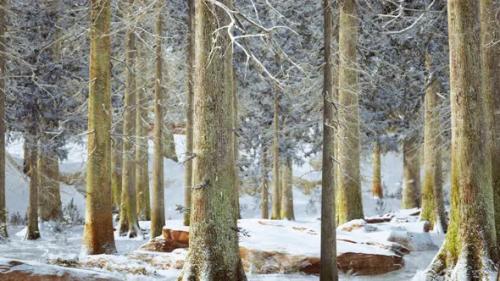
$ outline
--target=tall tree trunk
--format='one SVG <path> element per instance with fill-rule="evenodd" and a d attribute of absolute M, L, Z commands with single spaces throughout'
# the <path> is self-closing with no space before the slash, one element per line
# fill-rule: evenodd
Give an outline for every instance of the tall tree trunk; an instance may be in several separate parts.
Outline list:
<path fill-rule="evenodd" d="M 162 151 L 163 157 L 170 159 L 177 162 L 178 160 L 177 154 L 176 151 L 174 135 L 171 128 L 169 127 L 167 123 L 163 121 L 162 127 L 163 125 L 162 132 L 163 135 L 162 140 L 163 144 L 162 145 L 163 149 Z"/>
<path fill-rule="evenodd" d="M 442 177 L 441 130 L 440 126 L 438 93 L 439 89 L 439 82 L 431 74 L 431 80 L 426 89 L 425 96 L 424 155 L 424 172 L 422 206 L 422 212 L 421 219 L 436 223 L 443 232 L 447 232 L 447 221 L 444 203 Z M 426 66 L 429 73 L 433 73 L 432 57 L 427 52 L 426 57 Z"/>
<path fill-rule="evenodd" d="M 187 0 L 188 6 L 188 34 L 187 69 L 188 85 L 186 107 L 186 149 L 185 156 L 187 160 L 185 162 L 185 175 L 184 182 L 185 186 L 184 195 L 184 225 L 189 226 L 190 224 L 191 196 L 191 191 L 193 187 L 193 141 L 193 127 L 194 95 L 194 62 L 195 36 L 194 32 L 195 24 L 194 26 L 195 18 L 195 4 L 196 0 Z"/>
<path fill-rule="evenodd" d="M 238 135 L 239 125 L 238 104 L 238 100 L 237 83 L 236 79 L 237 77 L 234 71 L 234 67 L 232 63 L 232 58 L 231 61 L 231 67 L 233 71 L 232 87 L 233 91 L 232 100 L 233 124 L 233 148 L 235 168 L 234 179 L 234 185 L 236 197 L 236 206 L 235 210 L 238 218 L 241 218 L 239 198 L 240 186 L 239 167 L 238 163 L 239 159 L 239 146 Z"/>
<path fill-rule="evenodd" d="M 119 231 L 120 235 L 125 235 L 128 231 L 128 237 L 135 237 L 140 233 L 137 216 L 136 195 L 136 180 L 135 157 L 136 125 L 137 88 L 136 81 L 136 59 L 137 55 L 135 30 L 134 26 L 129 26 L 127 30 L 126 39 L 126 86 L 125 90 L 124 121 L 123 136 L 124 134 L 123 149 L 122 176 L 122 190 L 120 214 Z M 134 6 L 134 0 L 129 0 L 127 10 L 127 17 L 131 22 Z"/>
<path fill-rule="evenodd" d="M 163 98 L 162 100 L 163 92 L 162 86 L 163 80 L 163 75 L 162 66 L 163 62 L 162 55 L 162 51 L 163 19 L 162 13 L 163 5 L 162 1 L 157 1 L 157 16 L 155 28 L 156 42 L 155 75 L 154 109 L 155 118 L 154 131 L 154 145 L 153 168 L 153 177 L 151 215 L 151 239 L 162 234 L 162 229 L 165 223 L 164 189 L 163 157 L 162 153 L 163 149 L 162 145 L 163 125 Z"/>
<path fill-rule="evenodd" d="M 149 180 L 148 137 L 148 128 L 149 124 L 148 119 L 147 101 L 146 90 L 148 86 L 145 82 L 146 80 L 141 75 L 140 79 L 141 83 L 136 92 L 136 107 L 135 128 L 136 132 L 135 153 L 135 175 L 136 179 L 135 183 L 137 210 L 138 218 L 142 220 L 150 220 L 151 215 L 150 202 Z M 144 47 L 141 42 L 138 54 L 139 54 L 140 60 L 136 67 L 138 73 L 146 73 L 146 56 L 144 51 Z M 137 80 L 140 77 L 136 77 Z"/>
<path fill-rule="evenodd" d="M 280 132 L 279 121 L 279 96 L 278 87 L 275 87 L 274 105 L 273 128 L 273 137 L 272 150 L 273 164 L 272 187 L 272 198 L 271 219 L 280 219 L 281 196 L 280 173 L 280 161 L 279 136 Z"/>
<path fill-rule="evenodd" d="M 52 147 L 48 147 L 41 150 L 38 156 L 38 162 L 37 166 L 38 170 L 37 174 L 38 176 L 40 193 L 39 196 L 39 213 L 42 221 L 51 221 L 60 220 L 62 217 L 62 206 L 60 194 L 60 187 L 58 179 L 59 177 L 59 159 L 56 151 Z"/>
<path fill-rule="evenodd" d="M 377 140 L 373 146 L 372 165 L 373 169 L 372 174 L 373 174 L 372 181 L 372 194 L 374 198 L 381 199 L 383 198 L 383 192 L 381 176 L 381 151 L 380 144 Z"/>
<path fill-rule="evenodd" d="M 0 0 L 0 240 L 4 239 L 8 237 L 7 226 L 7 215 L 5 191 L 5 133 L 6 129 L 5 122 L 5 112 L 6 86 L 5 88 L 6 80 L 6 58 L 5 53 L 6 49 L 5 47 L 6 41 L 4 37 L 7 29 L 7 17 L 6 13 L 8 8 L 7 5 L 7 0 Z"/>
<path fill-rule="evenodd" d="M 335 157 L 335 133 L 333 128 L 334 118 L 334 86 L 332 48 L 333 26 L 332 1 L 328 0 L 323 0 L 322 4 L 324 23 L 324 56 L 325 62 L 323 72 L 323 138 L 322 161 L 322 184 L 321 207 L 321 258 L 320 281 L 338 281 L 338 275 L 336 259 L 336 228 L 335 185 L 335 169 L 333 160 Z"/>
<path fill-rule="evenodd" d="M 480 15 L 481 21 L 480 25 L 481 33 L 481 44 L 480 48 L 481 56 L 481 85 L 483 94 L 487 102 L 487 107 L 486 111 L 488 115 L 487 119 L 490 136 L 488 137 L 491 141 L 491 156 L 493 189 L 495 208 L 495 222 L 496 228 L 497 240 L 500 248 L 500 243 L 498 239 L 500 236 L 500 143 L 498 139 L 500 136 L 500 130 L 496 130 L 500 124 L 500 119 L 496 114 L 500 99 L 500 80 L 499 76 L 500 70 L 500 46 L 499 42 L 500 38 L 500 24 L 496 14 L 500 9 L 500 2 L 493 0 L 481 0 L 480 5 Z"/>
<path fill-rule="evenodd" d="M 228 51 L 229 39 L 226 32 L 216 32 L 220 27 L 228 25 L 229 19 L 225 11 L 213 3 L 202 0 L 195 0 L 196 8 L 195 15 L 197 24 L 195 34 L 197 45 L 195 52 L 194 101 L 195 106 L 194 119 L 194 148 L 193 183 L 192 198 L 193 202 L 190 223 L 190 245 L 188 254 L 180 280 L 205 280 L 209 281 L 224 280 L 231 280 L 238 281 L 246 279 L 239 255 L 238 243 L 237 220 L 232 209 L 234 205 L 234 167 L 231 138 L 232 132 L 232 115 L 226 114 L 225 109 L 231 108 L 231 101 L 232 89 L 227 87 L 226 76 L 231 73 L 224 58 Z M 219 48 L 213 48 L 213 41 L 216 36 Z M 222 2 L 230 6 L 229 0 Z"/>
<path fill-rule="evenodd" d="M 450 280 L 488 280 L 497 255 L 491 161 L 488 134 L 486 105 L 488 101 L 485 92 L 481 90 L 481 66 L 479 33 L 480 27 L 480 1 L 456 0 L 448 0 L 448 18 L 450 61 L 450 75 L 452 134 L 452 198 L 451 223 L 442 250 L 434 260 L 428 280 L 432 280 L 434 273 L 448 269 L 452 272 Z"/>
<path fill-rule="evenodd" d="M 339 199 L 337 208 L 339 224 L 355 219 L 363 218 L 363 210 L 361 194 L 360 167 L 360 142 L 358 90 L 357 55 L 358 26 L 357 5 L 355 0 L 343 0 L 339 2 L 340 6 L 339 37 L 339 54 L 340 58 L 339 75 L 339 119 L 342 125 L 339 128 L 339 159 L 340 170 L 338 192 Z"/>
<path fill-rule="evenodd" d="M 261 202 L 260 206 L 261 212 L 261 218 L 265 219 L 269 219 L 269 184 L 268 175 L 269 171 L 268 150 L 265 144 L 262 144 L 261 159 L 261 188 L 260 186 L 261 194 Z"/>
<path fill-rule="evenodd" d="M 83 240 L 84 247 L 87 254 L 108 254 L 116 252 L 114 240 L 112 218 L 111 169 L 111 138 L 110 134 L 111 128 L 111 65 L 110 61 L 111 47 L 110 29 L 111 15 L 111 0 L 92 0 L 90 15 L 90 58 L 88 112 L 88 154 L 86 178 L 86 201 L 85 224 Z"/>
<path fill-rule="evenodd" d="M 403 185 L 402 204 L 402 208 L 408 209 L 413 208 L 418 208 L 420 205 L 419 195 L 420 183 L 420 171 L 419 150 L 419 146 L 415 138 L 408 138 L 403 141 Z M 431 188 L 430 190 L 424 190 L 422 196 L 430 196 L 431 200 L 426 201 L 432 203 L 432 194 L 433 192 Z M 429 219 L 434 216 L 429 216 L 428 219 Z M 431 211 L 434 209 L 430 209 Z"/>
<path fill-rule="evenodd" d="M 282 188 L 281 207 L 281 219 L 295 220 L 293 204 L 293 171 L 292 166 L 293 164 L 291 156 L 288 156 L 283 166 L 282 177 L 282 185 L 281 190 Z"/>
<path fill-rule="evenodd" d="M 122 181 L 122 172 L 123 150 L 123 144 L 122 135 L 123 127 L 122 116 L 119 116 L 120 122 L 119 120 L 113 129 L 114 138 L 112 139 L 111 152 L 111 168 L 112 172 L 111 177 L 112 200 L 113 208 L 114 210 L 119 211 L 121 203 Z"/>
<path fill-rule="evenodd" d="M 40 234 L 38 226 L 38 186 L 39 178 L 38 180 L 37 169 L 38 145 L 34 134 L 29 134 L 25 139 L 26 145 L 24 146 L 25 150 L 24 152 L 25 162 L 27 165 L 27 173 L 30 178 L 29 187 L 29 195 L 28 220 L 27 230 L 26 234 L 25 239 L 30 240 L 35 240 L 40 238 Z"/>

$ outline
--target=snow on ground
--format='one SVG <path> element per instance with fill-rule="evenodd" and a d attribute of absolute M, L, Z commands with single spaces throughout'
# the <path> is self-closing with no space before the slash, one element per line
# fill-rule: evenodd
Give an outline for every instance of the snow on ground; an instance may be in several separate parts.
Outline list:
<path fill-rule="evenodd" d="M 68 259 L 80 257 L 83 226 L 63 227 L 61 231 L 48 224 L 40 225 L 42 238 L 38 241 L 23 241 L 22 236 L 22 227 L 12 226 L 8 229 L 11 235 L 9 242 L 0 244 L 0 255 L 4 257 L 45 262 L 59 258 Z M 371 171 L 370 159 L 363 159 L 362 167 L 363 205 L 366 217 L 399 211 L 400 199 L 396 197 L 401 187 L 402 171 L 402 159 L 398 153 L 388 153 L 382 157 L 382 177 L 386 199 L 380 200 L 374 199 L 370 194 Z M 28 202 L 28 178 L 17 168 L 22 162 L 22 141 L 16 140 L 8 145 L 7 150 L 14 160 L 14 164 L 7 160 L 6 171 L 6 187 L 7 207 L 9 216 L 17 212 L 24 218 Z M 169 223 L 182 218 L 182 214 L 176 208 L 183 205 L 183 179 L 184 169 L 183 165 L 170 160 L 165 160 L 165 192 L 166 216 Z M 320 190 L 316 189 L 310 194 L 306 194 L 298 188 L 294 188 L 294 206 L 297 222 L 288 224 L 311 229 L 319 234 Z M 422 252 L 413 252 L 405 257 L 406 265 L 402 270 L 374 277 L 360 277 L 343 275 L 341 280 L 410 280 L 417 271 L 425 268 L 434 256 L 436 249 Z M 264 249 L 275 241 L 284 241 L 291 246 L 290 251 L 302 253 L 319 252 L 319 241 L 275 236 L 255 242 L 251 236 L 242 239 L 242 246 L 246 243 L 256 243 Z M 69 173 L 85 170 L 86 149 L 84 144 L 68 144 L 69 153 L 67 159 L 61 162 L 60 170 Z M 113 258 L 116 263 L 143 265 L 144 261 L 133 261 L 126 256 L 146 241 L 119 238 L 116 242 L 119 256 Z M 84 197 L 73 186 L 61 185 L 63 206 L 73 200 L 82 216 L 84 212 Z M 243 218 L 259 218 L 259 200 L 243 194 L 240 200 Z M 142 276 L 127 275 L 126 280 L 175 280 L 179 270 L 164 270 L 152 269 L 156 276 L 150 276 L 146 279 Z M 307 281 L 318 280 L 318 276 L 279 275 L 249 275 L 249 280 L 294 280 Z M 311 180 L 318 180 L 322 174 L 313 171 L 307 163 L 293 168 L 297 176 Z M 175 135 L 176 147 L 179 159 L 184 159 L 185 138 L 180 135 Z M 246 220 L 243 228 L 258 232 L 259 225 L 256 220 Z M 432 238 L 438 246 L 441 242 L 443 237 L 434 233 Z M 148 222 L 141 222 L 141 228 L 149 228 Z M 387 229 L 397 226 L 386 224 Z M 388 235 L 386 231 L 379 235 Z M 152 168 L 152 161 L 148 167 Z"/>

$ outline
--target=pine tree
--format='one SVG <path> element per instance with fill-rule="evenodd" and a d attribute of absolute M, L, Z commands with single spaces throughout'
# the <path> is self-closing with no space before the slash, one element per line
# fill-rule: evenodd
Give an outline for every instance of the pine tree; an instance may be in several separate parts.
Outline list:
<path fill-rule="evenodd" d="M 336 226 L 335 189 L 334 185 L 335 179 L 335 169 L 333 160 L 335 155 L 335 133 L 333 128 L 334 120 L 334 109 L 333 105 L 335 88 L 334 87 L 332 48 L 333 26 L 332 1 L 328 0 L 323 0 L 324 40 L 324 56 L 325 62 L 323 72 L 323 135 L 322 182 L 321 217 L 321 258 L 320 281 L 338 281 L 338 276 L 336 258 Z"/>
<path fill-rule="evenodd" d="M 121 113 L 118 122 L 114 126 L 112 130 L 114 137 L 112 138 L 111 151 L 111 167 L 112 173 L 111 177 L 112 201 L 114 210 L 119 211 L 121 203 L 122 181 L 122 172 L 123 150 L 123 144 L 122 135 L 123 125 Z"/>
<path fill-rule="evenodd" d="M 261 184 L 260 188 L 261 200 L 260 206 L 261 212 L 261 218 L 265 219 L 269 219 L 269 184 L 268 175 L 269 171 L 268 150 L 266 146 L 265 148 L 265 144 L 262 144 L 260 164 L 261 168 Z"/>
<path fill-rule="evenodd" d="M 402 208 L 408 209 L 413 208 L 418 208 L 420 205 L 420 191 L 419 193 L 420 185 L 420 172 L 419 149 L 418 142 L 416 137 L 408 137 L 403 140 L 403 185 L 402 204 Z M 432 189 L 430 190 L 423 190 L 424 196 L 431 196 L 432 199 Z M 428 202 L 433 202 L 431 198 Z"/>
<path fill-rule="evenodd" d="M 90 15 L 90 68 L 88 108 L 88 154 L 86 180 L 86 186 L 87 190 L 84 235 L 83 242 L 86 253 L 91 254 L 116 253 L 114 239 L 112 219 L 111 178 L 111 138 L 110 134 L 111 128 L 111 71 L 110 67 L 111 43 L 110 33 L 111 11 L 111 0 L 92 0 Z"/>
<path fill-rule="evenodd" d="M 189 226 L 190 224 L 191 196 L 191 191 L 193 187 L 193 163 L 192 158 L 194 157 L 193 152 L 193 131 L 194 91 L 194 79 L 193 77 L 195 72 L 194 63 L 194 57 L 195 37 L 194 33 L 195 11 L 195 0 L 187 0 L 188 8 L 188 31 L 187 58 L 187 88 L 186 129 L 186 156 L 184 182 L 185 186 L 184 195 L 184 225 Z"/>
<path fill-rule="evenodd" d="M 38 203 L 39 195 L 38 191 L 39 187 L 38 184 L 39 184 L 37 163 L 38 155 L 38 144 L 36 138 L 36 132 L 31 130 L 30 134 L 25 137 L 24 155 L 26 166 L 27 164 L 26 170 L 28 175 L 30 179 L 29 184 L 29 198 L 28 215 L 27 213 L 28 221 L 27 230 L 26 234 L 25 239 L 30 240 L 35 240 L 40 238 L 40 232 L 38 226 Z"/>
<path fill-rule="evenodd" d="M 5 120 L 6 79 L 6 66 L 5 35 L 7 27 L 7 0 L 0 0 L 0 240 L 4 239 L 8 237 L 7 226 L 7 212 L 6 207 L 5 184 L 5 133 L 6 129 Z"/>
<path fill-rule="evenodd" d="M 163 98 L 162 100 L 163 92 L 162 86 L 163 80 L 163 71 L 162 67 L 163 63 L 162 54 L 163 56 L 162 50 L 163 18 L 162 13 L 163 5 L 162 1 L 157 1 L 157 16 L 155 28 L 156 42 L 155 48 L 156 52 L 155 65 L 155 82 L 154 105 L 155 122 L 154 129 L 154 139 L 153 178 L 151 210 L 151 238 L 161 235 L 165 222 L 164 189 L 163 158 L 162 152 L 163 150 L 162 144 L 163 127 L 162 125 L 163 121 Z"/>
<path fill-rule="evenodd" d="M 295 220 L 293 201 L 293 167 L 292 169 L 293 164 L 292 159 L 290 155 L 288 155 L 282 169 L 281 185 L 281 190 L 282 194 L 281 199 L 281 207 L 280 209 L 281 213 L 280 218 L 290 220 Z"/>
<path fill-rule="evenodd" d="M 227 31 L 218 29 L 229 24 L 229 18 L 224 10 L 213 3 L 202 0 L 195 0 L 196 11 L 195 15 L 197 24 L 195 28 L 196 45 L 195 54 L 194 97 L 195 110 L 194 115 L 194 147 L 192 205 L 190 232 L 190 245 L 188 254 L 180 280 L 205 280 L 209 281 L 224 280 L 231 280 L 238 281 L 246 279 L 239 255 L 238 243 L 237 220 L 232 209 L 234 205 L 234 170 L 231 139 L 232 131 L 232 115 L 226 114 L 225 109 L 230 108 L 233 89 L 227 87 L 226 76 L 231 73 L 225 60 L 225 56 L 230 44 Z M 229 1 L 222 1 L 225 5 L 230 6 Z M 215 49 L 213 44 L 218 45 Z"/>
<path fill-rule="evenodd" d="M 357 52 L 358 29 L 357 4 L 356 0 L 343 0 L 339 2 L 340 6 L 339 35 L 339 55 L 340 59 L 339 70 L 339 122 L 341 122 L 338 130 L 339 142 L 338 155 L 339 165 L 338 186 L 337 215 L 339 224 L 355 219 L 363 218 L 363 211 L 361 195 L 360 164 L 360 139 L 358 93 Z"/>
<path fill-rule="evenodd" d="M 383 198 L 383 192 L 381 176 L 381 149 L 380 144 L 377 140 L 373 146 L 372 163 L 373 170 L 372 171 L 373 175 L 372 180 L 372 194 L 374 198 L 381 199 Z"/>
<path fill-rule="evenodd" d="M 281 214 L 281 196 L 280 173 L 280 147 L 279 143 L 280 141 L 279 134 L 280 136 L 279 113 L 280 94 L 277 86 L 274 86 L 274 104 L 273 127 L 273 135 L 272 152 L 273 162 L 272 185 L 272 198 L 271 219 L 279 219 Z"/>

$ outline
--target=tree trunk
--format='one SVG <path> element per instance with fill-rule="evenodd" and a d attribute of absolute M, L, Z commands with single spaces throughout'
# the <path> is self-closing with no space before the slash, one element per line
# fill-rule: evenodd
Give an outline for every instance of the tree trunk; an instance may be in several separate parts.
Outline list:
<path fill-rule="evenodd" d="M 194 152 L 196 156 L 193 162 L 193 183 L 192 198 L 193 202 L 190 223 L 190 245 L 188 254 L 180 280 L 188 281 L 197 280 L 215 281 L 220 280 L 231 280 L 238 281 L 246 279 L 239 255 L 238 242 L 237 220 L 232 209 L 234 205 L 234 167 L 231 138 L 232 130 L 232 117 L 224 110 L 231 107 L 231 97 L 233 90 L 227 87 L 226 76 L 231 73 L 224 58 L 228 51 L 229 39 L 226 32 L 216 32 L 220 27 L 228 25 L 229 19 L 225 11 L 218 7 L 214 3 L 203 0 L 195 0 L 196 8 L 195 15 L 197 24 L 195 34 L 196 38 L 194 88 L 194 102 L 195 106 L 194 119 Z M 213 48 L 213 41 L 216 36 L 219 48 Z M 230 6 L 227 0 L 223 4 Z"/>
<path fill-rule="evenodd" d="M 135 186 L 138 218 L 141 220 L 150 220 L 151 215 L 150 202 L 149 182 L 148 139 L 148 116 L 147 103 L 146 88 L 149 86 L 144 83 L 141 83 L 136 92 L 136 105 L 135 128 L 136 132 L 135 153 L 135 178 L 136 176 Z M 141 42 L 139 45 L 140 62 L 136 66 L 136 70 L 140 73 L 145 73 L 146 71 L 145 67 L 146 61 L 144 47 Z M 140 76 L 140 81 L 145 81 L 144 77 Z"/>
<path fill-rule="evenodd" d="M 40 238 L 40 234 L 38 226 L 38 183 L 39 181 L 37 171 L 38 144 L 34 135 L 30 134 L 29 136 L 25 138 L 26 145 L 24 147 L 25 149 L 24 154 L 25 158 L 25 162 L 27 165 L 27 173 L 30 178 L 29 187 L 29 204 L 27 218 L 28 216 L 28 221 L 27 230 L 26 234 L 25 239 L 30 240 L 35 240 Z"/>
<path fill-rule="evenodd" d="M 123 146 L 122 179 L 122 190 L 120 214 L 119 231 L 120 235 L 125 235 L 128 231 L 128 237 L 135 237 L 140 233 L 137 216 L 136 195 L 136 180 L 135 157 L 136 125 L 137 88 L 136 81 L 136 58 L 137 54 L 136 45 L 135 31 L 133 26 L 129 26 L 126 35 L 126 80 L 124 112 L 124 123 L 123 133 L 124 137 Z M 128 0 L 127 17 L 131 21 L 134 4 L 134 0 Z"/>
<path fill-rule="evenodd" d="M 191 196 L 191 191 L 193 187 L 193 132 L 194 90 L 194 60 L 195 36 L 194 32 L 195 24 L 195 4 L 196 0 L 187 0 L 188 6 L 188 32 L 187 69 L 188 85 L 186 107 L 186 149 L 185 158 L 187 159 L 185 162 L 185 175 L 184 182 L 185 186 L 184 203 L 184 225 L 189 226 L 190 224 Z"/>
<path fill-rule="evenodd" d="M 162 89 L 163 77 L 162 66 L 163 62 L 162 55 L 163 18 L 162 13 L 163 5 L 162 1 L 157 1 L 157 17 L 155 29 L 156 40 L 155 77 L 154 108 L 155 120 L 154 129 L 154 145 L 153 168 L 153 177 L 151 215 L 151 239 L 162 234 L 162 229 L 165 223 L 164 189 L 163 159 L 162 154 L 163 149 L 162 145 L 163 121 L 163 109 L 162 111 L 163 101 L 162 97 L 163 95 Z"/>
<path fill-rule="evenodd" d="M 336 239 L 335 174 L 335 169 L 333 160 L 335 157 L 335 134 L 333 125 L 334 121 L 334 109 L 333 105 L 336 88 L 334 88 L 332 48 L 333 26 L 332 1 L 327 0 L 323 0 L 322 4 L 324 20 L 324 56 L 325 62 L 323 72 L 323 138 L 322 161 L 322 180 L 321 215 L 321 258 L 320 281 L 338 281 L 338 275 L 336 257 Z"/>
<path fill-rule="evenodd" d="M 423 183 L 422 212 L 421 219 L 426 220 L 437 225 L 443 232 L 447 232 L 447 221 L 443 195 L 442 178 L 441 133 L 439 113 L 439 98 L 437 94 L 439 90 L 439 82 L 431 74 L 431 80 L 427 86 L 425 94 L 424 147 L 424 178 Z M 430 54 L 426 54 L 426 66 L 429 73 L 433 72 L 432 58 Z"/>
<path fill-rule="evenodd" d="M 408 138 L 403 141 L 403 183 L 402 206 L 403 209 L 418 208 L 420 205 L 419 201 L 420 193 L 419 195 L 420 183 L 420 171 L 419 150 L 419 146 L 415 138 Z M 432 189 L 423 191 L 423 196 L 430 196 L 428 202 L 433 204 L 432 195 Z M 433 217 L 432 215 L 427 218 Z"/>
<path fill-rule="evenodd" d="M 360 167 L 360 140 L 358 90 L 357 56 L 358 24 L 357 5 L 355 0 L 340 0 L 339 51 L 340 60 L 339 73 L 339 119 L 341 123 L 339 127 L 339 157 L 338 157 L 340 168 L 338 193 L 339 199 L 337 208 L 339 224 L 355 219 L 363 218 L 363 210 L 361 194 Z"/>
<path fill-rule="evenodd" d="M 110 254 L 116 252 L 114 240 L 112 218 L 111 169 L 111 138 L 110 134 L 111 128 L 111 72 L 110 65 L 111 43 L 110 36 L 111 4 L 109 0 L 91 0 L 90 23 L 90 78 L 88 105 L 88 154 L 86 178 L 86 190 L 87 188 L 85 223 L 83 239 L 86 254 Z"/>
<path fill-rule="evenodd" d="M 450 75 L 452 134 L 452 211 L 450 227 L 445 240 L 445 244 L 431 267 L 435 270 L 428 273 L 428 280 L 432 280 L 436 271 L 450 269 L 451 275 L 450 280 L 488 280 L 497 256 L 492 179 L 491 161 L 488 134 L 486 105 L 488 101 L 485 92 L 481 90 L 481 66 L 479 33 L 480 27 L 480 4 L 484 1 L 448 0 L 448 18 L 450 61 Z"/>
<path fill-rule="evenodd" d="M 269 168 L 267 147 L 265 147 L 265 144 L 262 144 L 261 161 L 261 189 L 260 187 L 261 193 L 261 203 L 260 207 L 261 211 L 261 218 L 266 219 L 270 218 L 269 217 L 269 183 L 268 176 Z"/>
<path fill-rule="evenodd" d="M 374 145 L 373 150 L 372 165 L 373 169 L 372 174 L 373 172 L 372 183 L 372 194 L 374 198 L 378 199 L 382 199 L 383 197 L 383 192 L 381 176 L 381 151 L 380 144 L 377 140 Z"/>
<path fill-rule="evenodd" d="M 272 198 L 271 219 L 275 220 L 280 218 L 281 196 L 280 173 L 280 162 L 279 135 L 280 131 L 279 124 L 279 93 L 277 87 L 275 87 L 274 105 L 273 128 L 273 142 L 272 146 L 273 164 Z"/>
<path fill-rule="evenodd" d="M 8 8 L 7 5 L 7 0 L 0 0 L 0 22 L 0 94 L 0 241 L 8 237 L 7 228 L 7 215 L 5 191 L 5 133 L 6 129 L 5 122 L 5 117 L 6 81 L 6 58 L 5 53 L 6 49 L 5 47 L 6 41 L 4 37 L 7 26 L 7 17 L 6 13 Z"/>
<path fill-rule="evenodd" d="M 59 175 L 59 159 L 57 153 L 51 148 L 46 149 L 42 150 L 38 156 L 38 164 L 37 166 L 38 170 L 37 174 L 38 176 L 40 193 L 39 200 L 39 213 L 42 221 L 54 221 L 62 219 L 62 206 L 60 194 L 60 187 L 58 179 Z"/>
<path fill-rule="evenodd" d="M 283 166 L 282 177 L 282 184 L 281 191 L 282 189 L 281 206 L 281 219 L 295 220 L 293 204 L 293 172 L 292 167 L 293 163 L 291 158 L 292 157 L 288 156 Z"/>
<path fill-rule="evenodd" d="M 112 173 L 111 178 L 111 182 L 113 209 L 119 212 L 121 203 L 122 181 L 122 170 L 123 150 L 123 146 L 122 133 L 123 127 L 122 116 L 119 116 L 120 121 L 117 123 L 113 129 L 114 137 L 112 140 L 111 157 L 112 160 L 111 165 Z"/>
<path fill-rule="evenodd" d="M 232 58 L 230 66 L 233 71 L 232 87 L 233 91 L 232 100 L 233 124 L 233 148 L 235 168 L 234 179 L 234 185 L 236 197 L 236 206 L 235 210 L 236 212 L 237 218 L 241 218 L 239 198 L 240 188 L 239 165 L 238 166 L 239 156 L 239 147 L 238 134 L 239 126 L 238 103 L 238 99 L 236 75 L 234 72 L 234 67 L 232 63 Z"/>
<path fill-rule="evenodd" d="M 162 140 L 163 144 L 162 145 L 162 151 L 163 157 L 170 159 L 177 162 L 178 160 L 175 145 L 174 135 L 166 122 L 162 121 L 162 127 L 163 125 L 162 132 L 163 135 Z"/>

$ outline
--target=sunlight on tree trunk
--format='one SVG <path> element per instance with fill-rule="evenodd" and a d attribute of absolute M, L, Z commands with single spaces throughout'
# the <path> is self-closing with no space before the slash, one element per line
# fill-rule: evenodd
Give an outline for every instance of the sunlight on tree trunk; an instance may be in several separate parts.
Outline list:
<path fill-rule="evenodd" d="M 282 174 L 281 189 L 282 194 L 281 203 L 281 219 L 291 220 L 295 220 L 293 201 L 293 162 L 290 155 L 288 156 L 283 166 Z"/>
<path fill-rule="evenodd" d="M 261 201 L 260 205 L 261 213 L 261 219 L 269 219 L 269 180 L 268 178 L 269 172 L 268 149 L 265 144 L 262 144 L 260 166 L 261 164 L 261 184 L 260 188 L 261 194 Z"/>
<path fill-rule="evenodd" d="M 419 148 L 416 138 L 410 138 L 403 139 L 403 180 L 402 203 L 402 209 L 418 208 L 420 205 L 420 199 L 419 201 L 420 193 L 420 171 Z M 429 196 L 429 200 L 427 202 L 433 204 L 432 189 L 428 190 L 423 190 L 422 193 L 423 193 L 422 197 Z M 428 216 L 422 215 L 422 217 L 432 222 L 433 224 L 432 215 Z M 430 208 L 428 210 L 432 213 L 434 209 Z"/>
<path fill-rule="evenodd" d="M 280 131 L 279 120 L 279 96 L 278 87 L 274 87 L 274 104 L 273 127 L 273 136 L 272 151 L 273 163 L 272 186 L 272 197 L 271 220 L 280 219 L 281 196 L 280 173 L 280 162 L 279 135 Z"/>
<path fill-rule="evenodd" d="M 373 146 L 372 163 L 372 174 L 373 172 L 372 181 L 372 194 L 374 198 L 378 199 L 382 199 L 383 197 L 383 192 L 381 176 L 381 151 L 380 144 L 377 140 Z"/>

